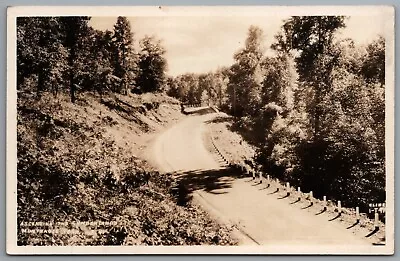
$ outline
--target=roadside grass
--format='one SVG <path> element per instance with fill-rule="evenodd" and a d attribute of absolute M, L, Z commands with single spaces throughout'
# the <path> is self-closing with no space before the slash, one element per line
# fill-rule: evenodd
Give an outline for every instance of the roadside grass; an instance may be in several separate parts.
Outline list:
<path fill-rule="evenodd" d="M 251 161 L 255 154 L 256 150 L 255 145 L 245 138 L 243 136 L 244 133 L 237 131 L 233 129 L 234 121 L 233 117 L 228 115 L 224 113 L 219 113 L 221 115 L 212 120 L 207 122 L 209 131 L 206 135 L 208 138 L 204 140 L 209 143 L 212 136 L 213 141 L 227 160 L 232 163 L 237 163 L 237 164 Z M 206 144 L 211 151 L 213 147 L 212 144 Z"/>

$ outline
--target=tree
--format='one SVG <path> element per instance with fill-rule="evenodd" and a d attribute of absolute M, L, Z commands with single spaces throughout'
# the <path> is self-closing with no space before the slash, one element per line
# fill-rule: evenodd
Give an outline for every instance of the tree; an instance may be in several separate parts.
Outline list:
<path fill-rule="evenodd" d="M 206 73 L 199 75 L 199 92 L 201 92 L 201 102 L 210 105 L 211 103 L 216 105 L 217 101 L 217 81 L 216 76 L 214 73 L 208 72 L 210 73 Z"/>
<path fill-rule="evenodd" d="M 59 18 L 63 28 L 65 37 L 63 45 L 69 50 L 68 56 L 68 60 L 69 72 L 68 71 L 69 79 L 69 86 L 71 101 L 73 103 L 75 103 L 76 97 L 76 91 L 78 84 L 76 80 L 76 75 L 81 71 L 82 65 L 79 60 L 79 51 L 82 46 L 82 39 L 87 36 L 88 26 L 88 22 L 90 19 L 90 17 L 83 17 L 66 16 Z"/>
<path fill-rule="evenodd" d="M 247 115 L 255 115 L 257 112 L 258 106 L 260 102 L 260 95 L 262 76 L 262 71 L 260 65 L 263 58 L 262 35 L 263 33 L 261 29 L 255 26 L 251 26 L 248 31 L 248 35 L 245 43 L 245 47 L 234 55 L 235 63 L 231 66 L 228 85 L 227 90 L 233 115 L 239 117 Z"/>
<path fill-rule="evenodd" d="M 81 61 L 81 68 L 75 78 L 82 84 L 82 90 L 89 91 L 96 91 L 102 95 L 105 90 L 110 88 L 113 84 L 108 79 L 113 75 L 112 56 L 112 33 L 108 30 L 104 32 L 99 30 L 95 30 L 89 27 L 86 36 L 83 40 L 83 45 L 79 51 L 79 61 Z M 121 86 L 118 84 L 117 88 L 113 87 L 114 90 Z"/>
<path fill-rule="evenodd" d="M 145 36 L 140 42 L 141 50 L 139 56 L 139 69 L 138 76 L 136 82 L 138 87 L 140 87 L 142 91 L 147 92 L 153 92 L 161 89 L 164 84 L 165 78 L 165 74 L 167 67 L 167 62 L 164 56 L 166 52 L 160 41 L 155 40 L 154 37 Z"/>
<path fill-rule="evenodd" d="M 192 73 L 188 73 L 184 75 L 182 79 L 185 83 L 185 89 L 187 89 L 187 101 L 192 105 L 200 103 L 201 96 L 201 92 L 199 92 L 199 78 L 196 74 Z"/>
<path fill-rule="evenodd" d="M 229 80 L 229 75 L 230 71 L 229 67 L 221 67 L 214 73 L 215 85 L 217 98 L 218 102 L 218 106 L 222 109 L 222 107 L 226 107 L 227 105 L 228 100 L 227 93 L 227 87 Z"/>
<path fill-rule="evenodd" d="M 204 106 L 205 105 L 209 106 L 207 105 L 210 105 L 210 97 L 208 92 L 205 88 L 205 91 L 204 89 L 201 95 L 201 100 L 200 98 L 201 104 Z"/>
<path fill-rule="evenodd" d="M 181 98 L 179 93 L 177 80 L 174 77 L 168 76 L 166 80 L 166 94 L 172 97 L 178 98 L 179 99 Z"/>
<path fill-rule="evenodd" d="M 172 82 L 168 80 L 167 81 L 169 84 L 170 88 L 168 92 L 168 94 L 179 99 L 183 102 L 187 103 L 189 100 L 188 94 L 189 92 L 189 86 L 190 84 L 188 80 L 193 74 L 182 74 L 184 75 L 179 75 L 174 78 Z"/>
<path fill-rule="evenodd" d="M 349 39 L 335 41 L 335 33 L 337 29 L 344 26 L 344 17 L 293 17 L 285 22 L 272 48 L 277 51 L 277 56 L 264 60 L 265 76 L 263 84 L 263 102 L 265 103 L 264 118 L 260 121 L 267 125 L 266 141 L 258 153 L 257 162 L 262 163 L 268 172 L 307 190 L 313 190 L 317 197 L 324 195 L 343 201 L 349 205 L 367 207 L 367 201 L 385 201 L 384 144 L 384 120 L 384 89 L 380 80 L 384 58 L 384 43 L 380 40 L 368 45 L 367 49 L 356 45 Z M 298 82 L 293 69 L 294 65 L 299 75 Z M 379 68 L 369 70 L 373 65 Z"/>
<path fill-rule="evenodd" d="M 134 79 L 136 72 L 136 65 L 135 56 L 133 52 L 133 35 L 130 23 L 126 17 L 119 16 L 115 25 L 114 26 L 113 44 L 114 52 L 114 75 L 121 79 L 119 88 L 114 91 L 120 92 L 126 94 L 127 92 L 127 85 L 132 83 Z"/>
<path fill-rule="evenodd" d="M 281 55 L 276 57 L 270 58 L 266 58 L 263 62 L 264 75 L 264 79 L 262 83 L 262 103 L 265 104 L 271 103 L 273 102 L 287 111 L 292 111 L 294 104 L 294 92 L 297 88 L 297 74 L 295 68 L 295 64 L 292 57 L 288 55 Z"/>
<path fill-rule="evenodd" d="M 44 90 L 51 89 L 55 94 L 58 89 L 58 86 L 63 84 L 63 73 L 66 69 L 67 65 L 65 62 L 67 55 L 67 49 L 62 45 L 63 41 L 63 33 L 59 18 L 55 17 L 19 17 L 17 20 L 17 88 L 21 88 L 26 78 L 34 76 L 37 80 L 36 87 L 36 92 L 39 97 Z"/>
<path fill-rule="evenodd" d="M 329 76 L 337 60 L 336 53 L 332 52 L 332 45 L 334 37 L 334 33 L 340 28 L 345 27 L 345 17 L 341 16 L 301 16 L 289 18 L 284 24 L 282 30 L 277 36 L 277 42 L 273 47 L 278 50 L 287 50 L 291 49 L 297 52 L 297 56 L 295 59 L 300 81 L 306 83 L 311 88 L 313 97 L 309 106 L 310 119 L 313 127 L 314 138 L 318 139 L 320 134 L 320 128 L 325 116 L 324 107 L 322 103 L 324 96 L 331 90 L 331 79 Z"/>
<path fill-rule="evenodd" d="M 272 130 L 273 123 L 280 114 L 284 119 L 292 114 L 293 114 L 295 102 L 294 101 L 294 94 L 297 90 L 297 75 L 293 58 L 288 54 L 282 53 L 275 57 L 268 57 L 263 60 L 262 65 L 264 76 L 261 89 L 261 106 L 259 110 L 259 113 L 253 116 L 253 128 L 254 132 L 253 136 L 260 142 L 260 146 L 262 147 L 269 143 L 268 146 L 272 146 L 272 140 L 268 140 L 268 137 Z M 277 142 L 275 139 L 273 142 Z"/>
<path fill-rule="evenodd" d="M 368 45 L 366 50 L 367 52 L 361 71 L 365 79 L 369 82 L 373 82 L 381 84 L 383 86 L 385 83 L 385 39 L 380 35 L 379 38 Z"/>

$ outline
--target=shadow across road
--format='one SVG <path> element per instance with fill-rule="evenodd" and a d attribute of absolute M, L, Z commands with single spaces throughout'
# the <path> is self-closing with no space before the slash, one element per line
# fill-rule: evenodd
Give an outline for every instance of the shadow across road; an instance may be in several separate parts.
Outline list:
<path fill-rule="evenodd" d="M 201 190 L 214 194 L 224 194 L 229 193 L 229 189 L 233 187 L 232 186 L 234 180 L 246 177 L 241 171 L 232 167 L 228 167 L 223 169 L 207 170 L 199 170 L 180 172 L 174 174 L 177 186 L 173 188 L 175 196 L 179 205 L 186 205 L 190 201 L 192 197 L 191 195 L 194 191 Z"/>

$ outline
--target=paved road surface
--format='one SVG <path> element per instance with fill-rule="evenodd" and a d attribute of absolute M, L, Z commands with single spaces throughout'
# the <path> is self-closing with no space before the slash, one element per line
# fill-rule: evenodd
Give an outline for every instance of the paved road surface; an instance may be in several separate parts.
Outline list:
<path fill-rule="evenodd" d="M 189 173 L 194 196 L 200 204 L 216 218 L 225 223 L 237 225 L 238 229 L 236 233 L 240 240 L 241 244 L 257 244 L 261 245 L 280 244 L 288 245 L 293 244 L 321 245 L 325 244 L 356 245 L 369 245 L 367 241 L 356 236 L 335 222 L 329 222 L 327 216 L 313 214 L 300 208 L 307 203 L 289 204 L 288 199 L 277 200 L 278 196 L 268 194 L 272 190 L 262 189 L 263 184 L 257 185 L 248 178 L 231 177 L 218 160 L 217 155 L 211 153 L 204 147 L 204 137 L 203 133 L 206 127 L 205 122 L 215 117 L 217 113 L 201 115 L 191 115 L 159 135 L 153 144 L 151 152 L 160 170 L 167 172 Z"/>

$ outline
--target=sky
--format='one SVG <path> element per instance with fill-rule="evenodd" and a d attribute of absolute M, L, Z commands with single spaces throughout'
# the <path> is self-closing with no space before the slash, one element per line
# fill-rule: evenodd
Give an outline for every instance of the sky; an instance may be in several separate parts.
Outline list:
<path fill-rule="evenodd" d="M 286 17 L 278 16 L 240 16 L 175 16 L 177 17 L 165 16 L 143 17 L 144 16 L 128 17 L 134 36 L 134 41 L 139 42 L 145 35 L 154 36 L 161 41 L 166 50 L 166 58 L 168 62 L 168 70 L 166 74 L 174 76 L 188 72 L 199 73 L 203 73 L 211 71 L 223 66 L 230 66 L 233 62 L 233 54 L 243 47 L 247 35 L 247 31 L 251 24 L 260 27 L 264 33 L 263 37 L 266 53 L 273 52 L 268 48 L 274 42 L 274 36 L 279 30 Z M 367 44 L 373 40 L 384 31 L 384 21 L 380 17 L 362 16 L 351 16 L 346 22 L 346 28 L 339 31 L 337 37 L 340 38 L 352 38 L 357 44 Z M 104 30 L 112 30 L 117 18 L 115 17 L 92 17 L 90 23 L 95 29 Z"/>

